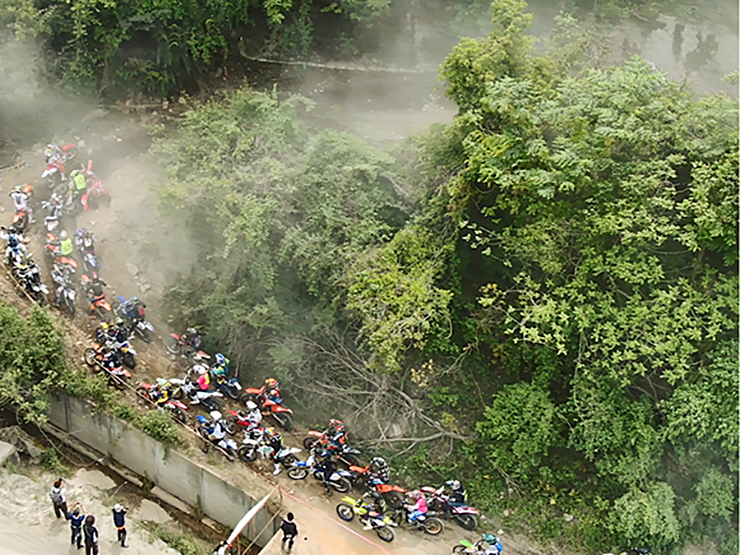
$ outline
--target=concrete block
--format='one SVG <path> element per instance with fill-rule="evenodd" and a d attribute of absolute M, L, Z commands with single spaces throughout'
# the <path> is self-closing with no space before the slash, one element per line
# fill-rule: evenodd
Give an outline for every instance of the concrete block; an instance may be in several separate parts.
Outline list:
<path fill-rule="evenodd" d="M 17 463 L 17 452 L 16 447 L 12 445 L 4 442 L 0 442 L 0 466 L 4 465 L 6 461 L 10 460 L 15 463 Z"/>

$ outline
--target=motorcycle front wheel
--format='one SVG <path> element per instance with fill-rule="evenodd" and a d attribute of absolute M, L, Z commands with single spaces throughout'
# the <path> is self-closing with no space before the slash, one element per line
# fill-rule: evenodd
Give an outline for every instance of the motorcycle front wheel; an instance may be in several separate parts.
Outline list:
<path fill-rule="evenodd" d="M 454 547 L 453 546 L 452 553 L 455 554 L 464 554 L 468 548 L 462 545 L 458 545 Z"/>
<path fill-rule="evenodd" d="M 181 353 L 181 346 L 178 340 L 170 336 L 165 342 L 165 347 L 168 352 L 174 355 L 177 355 Z"/>
<path fill-rule="evenodd" d="M 308 470 L 304 467 L 291 467 L 287 473 L 290 478 L 296 480 L 302 480 L 306 478 L 308 474 Z"/>
<path fill-rule="evenodd" d="M 394 535 L 393 530 L 385 526 L 380 527 L 374 529 L 376 533 L 380 539 L 386 542 L 390 542 L 394 540 Z"/>
<path fill-rule="evenodd" d="M 349 522 L 353 520 L 355 515 L 353 507 L 346 503 L 341 503 L 336 506 L 336 511 L 339 518 L 346 522 Z"/>
<path fill-rule="evenodd" d="M 245 445 L 243 445 L 238 448 L 237 454 L 242 461 L 252 463 L 257 460 L 257 454 L 258 456 L 257 450 Z"/>
<path fill-rule="evenodd" d="M 87 348 L 84 352 L 84 357 L 85 363 L 89 366 L 94 367 L 97 363 L 97 354 L 94 348 Z"/>
<path fill-rule="evenodd" d="M 340 493 L 344 493 L 348 492 L 351 488 L 351 484 L 348 479 L 344 477 L 341 477 L 337 480 L 330 480 L 330 484 L 336 491 Z"/>
<path fill-rule="evenodd" d="M 174 418 L 181 423 L 186 423 L 187 419 L 187 418 L 186 414 L 184 410 L 178 407 L 173 408 L 171 412 Z"/>

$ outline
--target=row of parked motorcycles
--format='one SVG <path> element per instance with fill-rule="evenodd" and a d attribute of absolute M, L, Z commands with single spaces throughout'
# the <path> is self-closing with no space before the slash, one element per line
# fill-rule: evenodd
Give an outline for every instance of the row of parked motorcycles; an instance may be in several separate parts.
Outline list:
<path fill-rule="evenodd" d="M 403 524 L 432 535 L 440 534 L 443 529 L 442 519 L 452 519 L 468 531 L 478 527 L 478 511 L 460 500 L 448 489 L 457 482 L 451 481 L 440 487 L 425 487 L 411 491 L 390 482 L 389 468 L 383 458 L 375 457 L 367 466 L 360 463 L 360 451 L 346 443 L 346 433 L 338 441 L 336 420 L 324 431 L 310 430 L 301 444 L 309 456 L 304 460 L 297 458 L 302 449 L 284 446 L 275 428 L 256 426 L 253 414 L 272 418 L 279 428 L 293 430 L 293 411 L 285 406 L 276 380 L 268 378 L 260 388 L 244 388 L 236 377 L 224 371 L 224 363 L 209 365 L 210 355 L 193 347 L 187 336 L 172 333 L 165 340 L 166 352 L 189 361 L 187 370 L 181 378 L 158 378 L 155 383 L 141 382 L 135 389 L 136 393 L 183 424 L 188 424 L 188 414 L 194 405 L 200 405 L 209 416 L 198 415 L 193 419 L 195 431 L 201 436 L 203 452 L 215 447 L 229 459 L 253 463 L 261 457 L 271 459 L 277 468 L 285 467 L 289 478 L 300 481 L 311 475 L 330 491 L 347 494 L 353 489 L 363 492 L 358 499 L 345 495 L 335 509 L 339 518 L 348 522 L 358 518 L 367 530 L 374 530 L 380 539 L 388 542 L 394 539 L 393 528 Z M 85 230 L 78 230 L 74 237 L 74 252 L 64 251 L 61 245 L 65 232 L 56 234 L 64 216 L 73 216 L 111 198 L 100 181 L 92 172 L 92 161 L 69 174 L 76 154 L 76 146 L 70 144 L 58 147 L 51 145 L 45 151 L 46 168 L 42 175 L 52 196 L 42 204 L 46 241 L 44 253 L 51 267 L 52 278 L 58 286 L 54 296 L 55 304 L 74 318 L 78 297 L 78 283 L 88 296 L 90 313 L 102 323 L 96 331 L 96 342 L 85 351 L 84 359 L 94 370 L 105 372 L 111 385 L 119 389 L 129 387 L 138 352 L 131 345 L 131 339 L 138 337 L 148 344 L 154 337 L 154 327 L 146 318 L 146 304 L 135 297 L 127 300 L 119 296 L 110 303 L 102 290 L 106 284 L 98 275 L 101 265 L 95 254 L 93 235 Z M 11 228 L 3 229 L 8 240 L 9 260 L 13 277 L 35 301 L 44 304 L 50 292 L 41 281 L 39 268 L 23 245 L 22 233 L 28 230 L 32 222 L 28 209 L 15 211 Z M 483 539 L 475 543 L 463 541 L 452 551 L 456 553 L 501 553 L 501 542 Z M 87 186 L 83 195 L 75 195 L 72 180 L 84 174 Z M 249 411 L 224 409 L 225 399 L 231 399 Z M 420 497 L 425 500 L 425 512 L 416 511 Z M 31 200 L 34 191 L 28 185 L 23 191 Z"/>

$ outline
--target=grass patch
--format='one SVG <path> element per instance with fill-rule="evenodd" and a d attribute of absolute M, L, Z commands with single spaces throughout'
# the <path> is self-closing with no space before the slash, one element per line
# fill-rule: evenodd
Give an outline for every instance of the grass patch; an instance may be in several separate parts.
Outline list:
<path fill-rule="evenodd" d="M 63 464 L 59 459 L 56 449 L 52 447 L 46 449 L 44 453 L 44 459 L 42 463 L 42 467 L 47 470 L 58 476 L 69 477 L 71 474 L 70 468 Z"/>
<path fill-rule="evenodd" d="M 161 540 L 173 549 L 184 555 L 208 555 L 208 550 L 201 546 L 192 535 L 182 531 L 159 525 L 157 525 L 150 529 L 151 536 Z"/>

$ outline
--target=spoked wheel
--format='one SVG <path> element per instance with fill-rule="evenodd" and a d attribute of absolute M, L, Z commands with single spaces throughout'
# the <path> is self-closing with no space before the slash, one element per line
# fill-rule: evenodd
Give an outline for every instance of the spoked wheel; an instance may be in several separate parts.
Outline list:
<path fill-rule="evenodd" d="M 304 438 L 302 443 L 304 448 L 306 451 L 310 451 L 313 447 L 318 441 L 317 437 L 309 436 L 305 438 Z"/>
<path fill-rule="evenodd" d="M 330 480 L 330 484 L 336 491 L 340 493 L 344 493 L 348 492 L 351 488 L 351 484 L 348 479 L 344 477 L 341 477 L 337 480 Z"/>
<path fill-rule="evenodd" d="M 385 526 L 380 527 L 374 529 L 376 533 L 380 539 L 386 542 L 390 542 L 394 540 L 394 535 L 393 530 Z"/>
<path fill-rule="evenodd" d="M 394 509 L 398 509 L 402 507 L 404 503 L 404 496 L 400 492 L 394 491 L 390 491 L 382 494 L 383 498 L 389 507 Z"/>
<path fill-rule="evenodd" d="M 256 461 L 258 455 L 257 450 L 245 445 L 243 445 L 238 448 L 237 454 L 241 460 L 252 463 Z"/>
<path fill-rule="evenodd" d="M 123 355 L 122 360 L 124 365 L 130 369 L 134 369 L 136 365 L 136 361 L 134 355 L 129 352 L 125 352 L 127 353 L 123 353 Z"/>
<path fill-rule="evenodd" d="M 308 474 L 307 468 L 303 467 L 291 467 L 287 473 L 290 478 L 296 480 L 300 480 L 305 479 Z"/>
<path fill-rule="evenodd" d="M 201 448 L 202 452 L 207 454 L 210 448 L 210 444 L 208 440 L 204 439 Z"/>
<path fill-rule="evenodd" d="M 354 512 L 353 507 L 346 503 L 341 503 L 336 506 L 336 512 L 340 519 L 347 522 L 354 520 Z"/>
<path fill-rule="evenodd" d="M 97 364 L 97 353 L 94 348 L 87 348 L 84 352 L 84 359 L 86 364 L 93 367 Z"/>
<path fill-rule="evenodd" d="M 228 434 L 233 435 L 236 433 L 237 425 L 236 418 L 232 416 L 224 419 L 224 428 Z"/>
<path fill-rule="evenodd" d="M 468 531 L 472 531 L 476 529 L 478 525 L 478 521 L 475 515 L 469 514 L 461 514 L 454 517 L 458 524 L 464 529 Z"/>
<path fill-rule="evenodd" d="M 281 412 L 271 414 L 278 424 L 280 428 L 286 431 L 292 431 L 293 427 L 293 420 L 291 414 L 287 412 Z"/>
<path fill-rule="evenodd" d="M 187 419 L 186 413 L 182 408 L 176 407 L 171 411 L 175 419 L 181 423 L 186 423 Z"/>
<path fill-rule="evenodd" d="M 453 546 L 452 553 L 455 554 L 464 554 L 467 548 L 467 547 L 462 545 L 458 545 L 454 547 Z"/>
<path fill-rule="evenodd" d="M 430 517 L 425 520 L 424 525 L 424 531 L 431 535 L 438 535 L 442 532 L 443 528 L 443 523 L 438 519 L 434 517 Z"/>
<path fill-rule="evenodd" d="M 168 337 L 165 342 L 165 347 L 169 353 L 176 355 L 180 354 L 181 350 L 181 345 L 176 339 L 172 337 Z"/>

